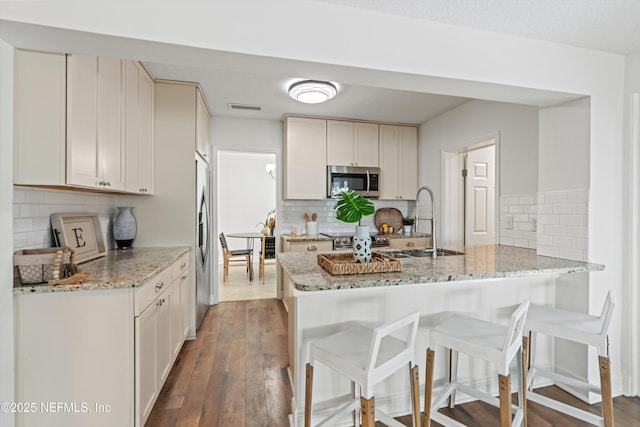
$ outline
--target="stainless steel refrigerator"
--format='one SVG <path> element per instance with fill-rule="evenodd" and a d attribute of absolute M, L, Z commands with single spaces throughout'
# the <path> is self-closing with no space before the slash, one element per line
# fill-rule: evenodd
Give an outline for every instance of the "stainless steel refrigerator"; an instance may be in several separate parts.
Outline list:
<path fill-rule="evenodd" d="M 207 310 L 211 302 L 212 286 L 211 245 L 210 224 L 211 217 L 210 190 L 211 174 L 207 163 L 196 152 L 196 219 L 196 284 L 195 289 L 196 325 L 196 329 L 198 329 Z"/>

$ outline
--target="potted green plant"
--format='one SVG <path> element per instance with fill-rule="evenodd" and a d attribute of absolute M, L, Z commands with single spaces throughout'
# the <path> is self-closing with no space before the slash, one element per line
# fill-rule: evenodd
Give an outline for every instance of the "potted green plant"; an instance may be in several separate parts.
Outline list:
<path fill-rule="evenodd" d="M 368 226 L 361 225 L 361 217 L 373 214 L 375 210 L 373 203 L 359 194 L 352 190 L 348 190 L 339 193 L 335 196 L 338 200 L 334 207 L 337 219 L 349 223 L 359 223 L 355 228 L 355 235 L 353 240 L 354 260 L 358 262 L 370 262 L 371 258 L 371 238 Z"/>
<path fill-rule="evenodd" d="M 411 234 L 415 221 L 415 217 L 404 217 L 404 215 L 402 219 L 403 227 L 403 233 L 406 234 Z"/>

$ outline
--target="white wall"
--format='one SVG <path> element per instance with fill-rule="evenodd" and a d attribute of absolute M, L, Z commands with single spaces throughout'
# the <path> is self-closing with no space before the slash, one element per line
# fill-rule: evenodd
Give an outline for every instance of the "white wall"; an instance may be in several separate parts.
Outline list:
<path fill-rule="evenodd" d="M 538 191 L 543 192 L 551 191 L 584 190 L 589 188 L 590 150 L 590 101 L 587 97 L 552 107 L 541 109 L 539 117 L 539 156 Z"/>
<path fill-rule="evenodd" d="M 640 94 L 640 52 L 627 56 L 625 76 L 625 97 L 624 101 L 625 113 L 625 156 L 628 166 L 625 170 L 624 211 L 628 213 L 627 224 L 628 230 L 625 243 L 626 260 L 630 268 L 626 271 L 624 283 L 629 283 L 629 287 L 623 290 L 620 304 L 623 312 L 622 326 L 623 346 L 623 361 L 622 365 L 624 389 L 626 393 L 637 396 L 640 392 L 640 327 L 640 316 L 638 312 L 640 304 L 640 177 Z M 631 103 L 635 101 L 635 107 L 631 108 Z"/>
<path fill-rule="evenodd" d="M 12 193 L 13 125 L 13 48 L 0 39 L 0 94 L 0 146 L 3 154 L 0 158 L 0 224 L 0 288 L 0 340 L 2 344 L 0 352 L 0 402 L 14 402 L 14 351 L 13 316 L 13 257 L 13 225 Z M 10 426 L 14 424 L 14 416 L 11 412 L 0 411 L 0 425 Z"/>
<path fill-rule="evenodd" d="M 267 217 L 267 213 L 276 208 L 276 180 L 266 173 L 265 166 L 270 163 L 275 165 L 276 157 L 274 153 L 266 153 L 227 151 L 218 151 L 217 172 L 219 185 L 217 202 L 213 208 L 217 210 L 218 230 L 227 234 L 246 232 L 260 232 Z M 231 249 L 241 249 L 247 247 L 246 239 L 231 238 L 227 237 L 227 243 Z M 259 241 L 254 241 L 254 260 L 260 259 L 258 253 L 260 249 Z M 218 262 L 222 259 L 221 253 Z"/>
<path fill-rule="evenodd" d="M 533 197 L 537 192 L 538 158 L 538 107 L 532 106 L 475 100 L 466 103 L 423 124 L 419 130 L 419 184 L 430 186 L 434 192 L 437 210 L 436 217 L 442 220 L 437 222 L 441 244 L 446 244 L 452 236 L 448 236 L 451 225 L 447 225 L 443 212 L 444 202 L 441 183 L 442 171 L 442 152 L 455 151 L 497 136 L 499 142 L 499 162 L 496 166 L 499 170 L 499 182 L 496 182 L 496 196 L 507 195 L 513 197 L 522 196 Z M 509 236 L 519 242 L 525 239 L 526 230 L 518 230 Z"/>

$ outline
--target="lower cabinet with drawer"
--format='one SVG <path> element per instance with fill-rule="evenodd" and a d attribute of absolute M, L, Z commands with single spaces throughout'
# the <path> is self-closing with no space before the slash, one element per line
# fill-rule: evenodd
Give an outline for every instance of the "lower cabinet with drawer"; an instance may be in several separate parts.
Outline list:
<path fill-rule="evenodd" d="M 16 414 L 15 425 L 19 427 L 51 427 L 118 426 L 143 427 L 189 331 L 191 285 L 190 280 L 190 252 L 184 252 L 179 258 L 139 286 L 80 290 L 31 293 L 14 293 L 15 345 L 15 402 L 32 402 L 34 406 Z"/>
<path fill-rule="evenodd" d="M 185 320 L 188 324 L 189 274 L 189 254 L 185 254 L 168 268 L 136 289 L 136 308 L 134 324 L 135 330 L 136 414 L 136 427 L 144 425 L 176 359 L 188 332 L 188 325 L 185 329 Z"/>
<path fill-rule="evenodd" d="M 283 240 L 282 244 L 283 252 L 308 252 L 310 253 L 332 251 L 333 247 L 333 240 L 307 240 L 309 241 L 301 240 L 293 241 Z"/>
<path fill-rule="evenodd" d="M 415 237 L 411 238 L 395 238 L 389 240 L 389 249 L 418 249 L 427 247 L 428 239 L 430 242 L 430 237 Z"/>

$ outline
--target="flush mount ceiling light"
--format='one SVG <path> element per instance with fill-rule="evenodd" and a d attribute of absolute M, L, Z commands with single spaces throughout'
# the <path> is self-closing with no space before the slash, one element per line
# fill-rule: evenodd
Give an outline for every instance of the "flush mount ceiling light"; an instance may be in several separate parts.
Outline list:
<path fill-rule="evenodd" d="M 312 80 L 304 80 L 291 85 L 288 91 L 290 97 L 300 102 L 313 104 L 327 101 L 334 97 L 337 93 L 336 86 L 328 82 Z"/>

